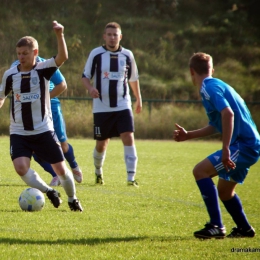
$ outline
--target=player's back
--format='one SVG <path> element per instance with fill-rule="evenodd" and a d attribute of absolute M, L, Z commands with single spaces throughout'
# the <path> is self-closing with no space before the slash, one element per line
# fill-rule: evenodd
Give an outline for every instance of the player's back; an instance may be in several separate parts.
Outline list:
<path fill-rule="evenodd" d="M 260 137 L 256 126 L 253 120 L 250 112 L 245 102 L 242 98 L 236 91 L 236 90 L 226 83 L 221 80 L 214 78 L 210 78 L 205 81 L 205 86 L 206 84 L 205 90 L 209 95 L 217 109 L 219 110 L 219 121 L 221 119 L 220 111 L 226 107 L 230 107 L 234 114 L 234 126 L 232 138 L 231 143 L 238 141 L 242 141 L 245 145 L 252 146 L 260 144 Z"/>

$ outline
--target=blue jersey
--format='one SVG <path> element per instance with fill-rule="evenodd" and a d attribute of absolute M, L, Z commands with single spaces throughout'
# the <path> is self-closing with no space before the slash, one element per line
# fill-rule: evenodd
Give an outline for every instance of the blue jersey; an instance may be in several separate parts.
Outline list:
<path fill-rule="evenodd" d="M 259 150 L 260 141 L 260 137 L 256 126 L 246 105 L 244 101 L 238 93 L 230 86 L 224 82 L 216 78 L 208 77 L 204 79 L 200 92 L 202 99 L 207 115 L 209 119 L 209 124 L 216 128 L 222 134 L 222 123 L 221 112 L 224 108 L 229 107 L 231 108 L 234 114 L 234 127 L 231 142 L 231 144 L 242 142 L 246 146 L 252 149 Z"/>

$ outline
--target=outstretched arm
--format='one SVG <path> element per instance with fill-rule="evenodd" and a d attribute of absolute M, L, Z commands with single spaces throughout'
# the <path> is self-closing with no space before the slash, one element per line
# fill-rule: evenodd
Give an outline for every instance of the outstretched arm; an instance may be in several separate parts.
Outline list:
<path fill-rule="evenodd" d="M 56 65 L 59 67 L 68 59 L 68 54 L 67 47 L 64 36 L 64 27 L 56 21 L 53 21 L 53 28 L 57 38 L 58 49 L 58 53 L 56 57 L 55 58 Z"/>
<path fill-rule="evenodd" d="M 187 131 L 182 127 L 176 123 L 175 124 L 176 128 L 177 128 L 174 132 L 173 136 L 174 140 L 178 142 L 187 140 L 192 139 L 208 136 L 216 133 L 216 131 L 214 127 L 210 125 L 207 125 L 206 127 L 199 129 L 191 131 Z"/>

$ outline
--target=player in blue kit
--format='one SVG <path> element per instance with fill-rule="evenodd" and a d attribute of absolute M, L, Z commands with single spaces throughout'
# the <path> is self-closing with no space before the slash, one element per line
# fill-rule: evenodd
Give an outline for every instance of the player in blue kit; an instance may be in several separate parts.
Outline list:
<path fill-rule="evenodd" d="M 62 112 L 60 101 L 57 97 L 59 95 L 67 89 L 67 85 L 64 77 L 58 68 L 52 76 L 50 80 L 50 88 L 51 108 L 53 120 L 54 128 L 56 134 L 60 142 L 62 150 L 66 159 L 70 166 L 75 180 L 79 183 L 81 183 L 83 179 L 82 171 L 81 171 L 75 158 L 73 147 L 67 142 L 67 138 L 65 122 L 63 117 Z M 60 181 L 50 164 L 40 159 L 34 152 L 33 156 L 35 160 L 42 166 L 44 170 L 50 173 L 53 177 L 52 182 L 51 180 L 50 186 L 56 186 L 60 185 Z M 20 64 L 19 60 L 16 60 L 10 67 L 16 66 Z M 40 62 L 46 60 L 38 56 L 36 59 L 36 62 Z"/>
<path fill-rule="evenodd" d="M 239 198 L 235 191 L 237 183 L 242 184 L 251 166 L 257 162 L 259 158 L 260 148 L 260 137 L 255 124 L 247 107 L 244 101 L 236 91 L 226 83 L 216 78 L 212 77 L 214 71 L 212 58 L 209 54 L 199 52 L 194 54 L 190 59 L 189 65 L 193 85 L 199 89 L 203 104 L 209 119 L 209 124 L 203 128 L 191 131 L 187 131 L 176 123 L 177 130 L 174 131 L 174 139 L 178 142 L 210 135 L 219 132 L 222 134 L 222 149 L 210 155 L 195 166 L 193 172 L 196 181 L 207 209 L 210 219 L 203 229 L 194 232 L 194 236 L 198 238 L 224 238 L 226 234 L 225 228 L 222 222 L 221 213 L 218 200 L 218 196 L 231 216 L 236 225 L 227 237 L 231 238 L 250 237 L 254 237 L 255 231 L 248 221 Z M 219 176 L 218 183 L 216 188 L 211 178 Z"/>
<path fill-rule="evenodd" d="M 2 107 L 7 96 L 11 92 L 10 123 L 10 155 L 15 169 L 17 173 L 28 186 L 39 189 L 41 192 L 45 193 L 53 205 L 58 208 L 62 201 L 61 201 L 59 192 L 47 185 L 41 178 L 37 172 L 30 168 L 31 157 L 33 153 L 37 154 L 41 159 L 50 163 L 55 172 L 59 177 L 61 184 L 68 197 L 68 202 L 69 208 L 73 211 L 84 211 L 76 195 L 76 190 L 73 175 L 67 167 L 65 162 L 63 153 L 57 137 L 54 131 L 50 101 L 49 84 L 50 78 L 55 72 L 68 58 L 67 48 L 64 36 L 64 27 L 53 20 L 53 28 L 56 35 L 58 47 L 58 52 L 56 56 L 41 62 L 36 62 L 39 48 L 38 43 L 33 37 L 29 36 L 22 37 L 16 44 L 16 51 L 19 62 L 19 65 L 12 67 L 4 73 L 0 89 L 0 107 Z"/>
<path fill-rule="evenodd" d="M 139 187 L 135 179 L 138 159 L 134 139 L 134 124 L 129 87 L 130 86 L 136 99 L 136 113 L 140 113 L 142 109 L 142 102 L 139 84 L 139 79 L 136 63 L 133 54 L 130 50 L 123 48 L 120 44 L 122 37 L 121 28 L 118 23 L 112 22 L 106 25 L 104 30 L 103 37 L 105 44 L 92 50 L 87 60 L 84 70 L 82 78 L 83 85 L 85 86 L 93 100 L 94 132 L 94 137 L 96 144 L 93 155 L 96 179 L 96 184 L 104 184 L 103 173 L 103 166 L 106 154 L 106 151 L 110 138 L 120 136 L 124 147 L 124 156 L 127 174 L 127 186 Z M 93 84 L 91 81 L 93 78 Z"/>

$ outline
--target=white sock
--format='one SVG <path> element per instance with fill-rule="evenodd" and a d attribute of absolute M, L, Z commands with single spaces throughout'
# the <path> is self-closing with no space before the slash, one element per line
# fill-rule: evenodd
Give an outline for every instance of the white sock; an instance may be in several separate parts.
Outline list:
<path fill-rule="evenodd" d="M 127 180 L 130 181 L 134 181 L 135 179 L 137 164 L 138 159 L 136 150 L 135 146 L 124 146 L 124 155 L 126 167 L 127 173 Z"/>
<path fill-rule="evenodd" d="M 69 169 L 66 169 L 66 171 L 64 175 L 58 175 L 58 176 L 60 180 L 61 184 L 65 191 L 68 196 L 68 200 L 69 202 L 73 202 L 74 199 L 77 199 L 76 194 L 75 182 L 74 181 L 73 175 Z"/>
<path fill-rule="evenodd" d="M 95 170 L 95 174 L 98 175 L 102 175 L 102 167 L 105 160 L 106 155 L 106 151 L 100 153 L 95 149 L 97 148 L 94 148 L 93 155 Z"/>
<path fill-rule="evenodd" d="M 38 173 L 33 170 L 29 168 L 28 172 L 23 176 L 20 176 L 23 181 L 29 186 L 33 188 L 39 189 L 41 192 L 45 193 L 49 190 L 52 190 L 52 188 L 45 183 L 41 178 Z"/>

